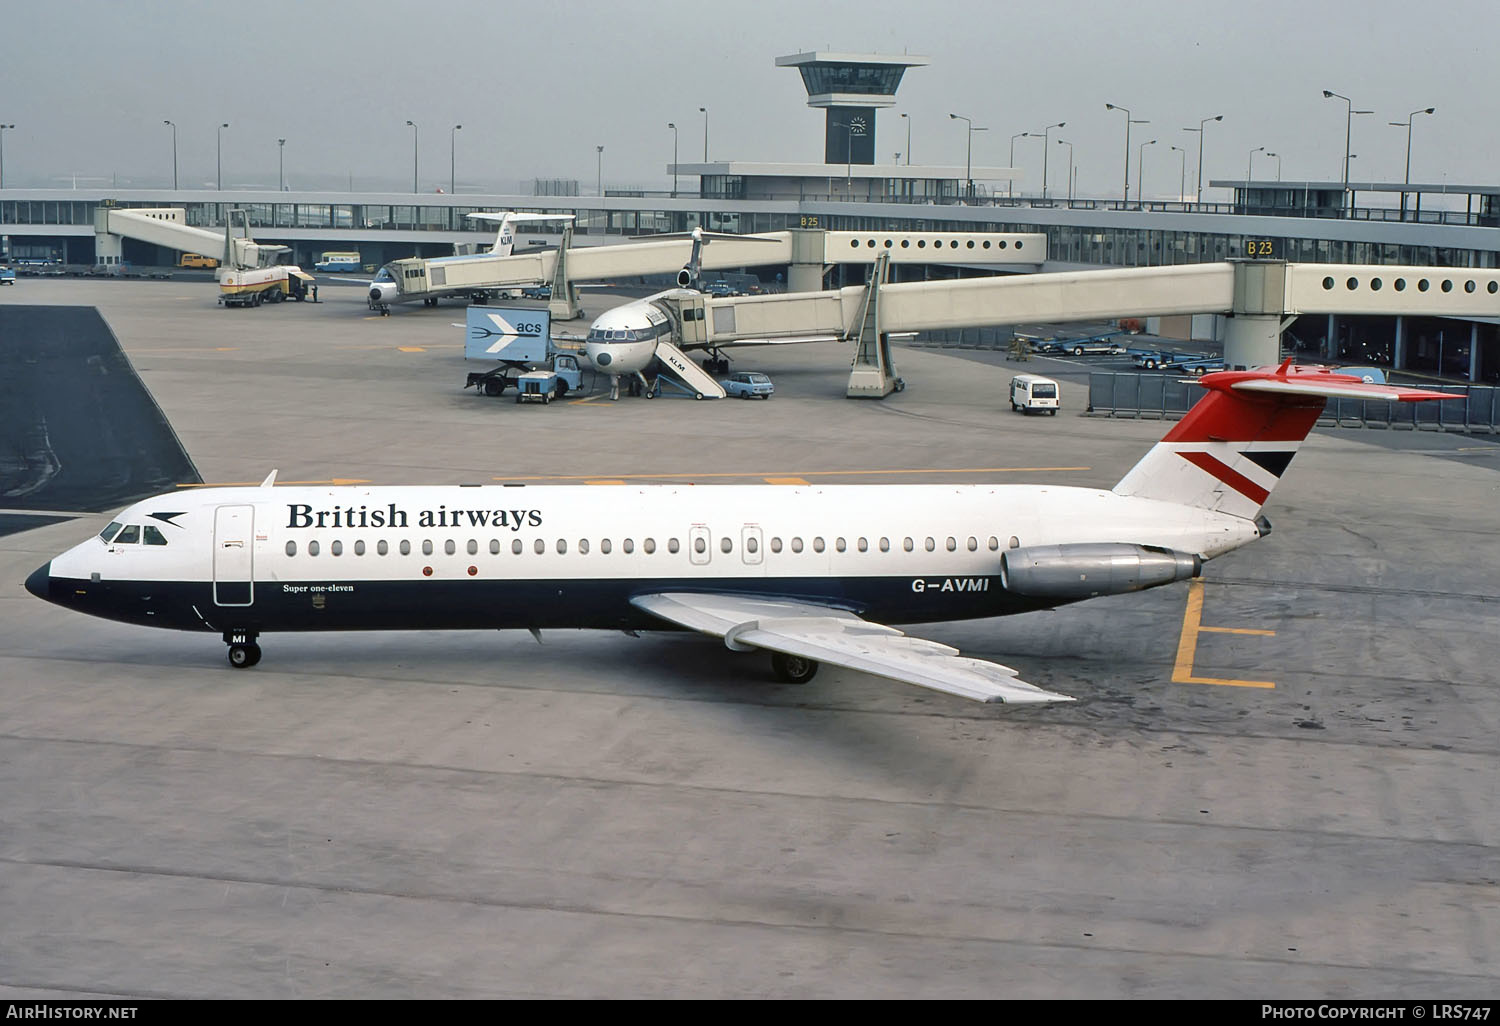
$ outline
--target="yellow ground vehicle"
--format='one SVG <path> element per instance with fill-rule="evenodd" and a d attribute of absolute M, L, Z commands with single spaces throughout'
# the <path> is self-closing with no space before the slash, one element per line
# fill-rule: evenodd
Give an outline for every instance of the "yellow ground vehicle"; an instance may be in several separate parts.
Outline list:
<path fill-rule="evenodd" d="M 177 266 L 183 268 L 197 268 L 212 269 L 218 267 L 219 261 L 213 258 L 194 253 L 184 253 L 180 256 Z"/>

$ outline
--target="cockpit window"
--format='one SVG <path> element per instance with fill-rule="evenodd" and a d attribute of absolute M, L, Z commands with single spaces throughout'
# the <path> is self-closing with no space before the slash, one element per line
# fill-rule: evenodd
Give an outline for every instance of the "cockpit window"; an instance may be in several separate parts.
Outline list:
<path fill-rule="evenodd" d="M 98 537 L 107 543 L 111 541 L 114 536 L 121 528 L 122 524 L 118 522 L 110 522 L 100 533 Z"/>
<path fill-rule="evenodd" d="M 139 542 L 140 530 L 139 525 L 127 525 L 115 538 L 113 543 L 117 545 L 126 544 L 135 544 Z"/>
<path fill-rule="evenodd" d="M 394 278 L 388 267 L 382 267 L 377 273 L 374 280 L 378 282 L 393 282 Z"/>
<path fill-rule="evenodd" d="M 151 525 L 145 525 L 143 529 L 143 543 L 148 545 L 166 546 L 167 540 L 159 530 Z"/>

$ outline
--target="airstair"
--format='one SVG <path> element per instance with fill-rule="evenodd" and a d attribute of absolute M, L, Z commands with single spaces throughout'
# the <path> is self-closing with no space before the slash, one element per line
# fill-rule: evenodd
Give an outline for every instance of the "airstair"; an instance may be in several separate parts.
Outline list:
<path fill-rule="evenodd" d="M 726 394 L 722 386 L 697 364 L 688 359 L 682 351 L 670 342 L 663 340 L 658 342 L 655 353 L 663 369 L 673 377 L 681 381 L 695 398 L 724 398 Z"/>

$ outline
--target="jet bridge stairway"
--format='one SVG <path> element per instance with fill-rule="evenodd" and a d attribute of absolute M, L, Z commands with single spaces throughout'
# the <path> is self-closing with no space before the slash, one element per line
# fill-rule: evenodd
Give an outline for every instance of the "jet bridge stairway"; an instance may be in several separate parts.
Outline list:
<path fill-rule="evenodd" d="M 695 398 L 724 398 L 726 393 L 722 386 L 704 370 L 691 360 L 677 347 L 667 340 L 660 340 L 657 344 L 655 354 L 662 368 L 673 377 L 681 381 Z"/>

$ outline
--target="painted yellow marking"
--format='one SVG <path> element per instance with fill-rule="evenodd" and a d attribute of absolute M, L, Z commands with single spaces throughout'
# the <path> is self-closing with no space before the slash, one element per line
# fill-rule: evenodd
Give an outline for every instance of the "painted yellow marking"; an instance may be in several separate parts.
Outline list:
<path fill-rule="evenodd" d="M 1206 627 L 1201 624 L 1203 597 L 1203 579 L 1193 579 L 1190 583 L 1183 624 L 1172 680 L 1177 683 L 1192 683 L 1261 688 L 1275 688 L 1274 682 L 1194 676 L 1193 670 L 1198 634 L 1203 631 L 1226 633 L 1255 634 L 1274 637 L 1275 631 L 1239 628 Z"/>
<path fill-rule="evenodd" d="M 577 405 L 594 402 L 608 397 L 603 394 L 597 394 L 569 401 L 569 405 Z"/>
<path fill-rule="evenodd" d="M 238 351 L 238 347 L 212 347 L 207 349 L 200 347 L 173 347 L 169 348 L 156 348 L 130 349 L 129 352 L 139 354 L 156 353 L 154 354 L 180 352 L 231 352 Z"/>
<path fill-rule="evenodd" d="M 423 347 L 409 346 L 401 346 L 396 348 L 401 352 L 412 353 L 424 352 L 427 350 Z"/>
<path fill-rule="evenodd" d="M 588 480 L 584 483 L 588 485 L 619 486 L 625 485 L 625 481 L 616 479 L 606 480 Z"/>
<path fill-rule="evenodd" d="M 764 482 L 775 485 L 782 485 L 805 486 L 810 484 L 806 479 L 799 477 L 766 477 Z"/>
<path fill-rule="evenodd" d="M 822 471 L 804 471 L 797 475 L 803 478 L 891 475 L 1018 473 L 1067 472 L 1081 472 L 1091 470 L 1089 466 L 1053 467 L 949 468 Z M 783 475 L 774 472 L 714 472 L 675 474 L 664 473 L 623 475 L 625 479 L 642 480 L 660 479 L 743 478 L 769 478 Z M 498 476 L 492 479 L 502 481 L 559 481 L 588 479 L 591 475 L 533 475 L 529 476 Z"/>
<path fill-rule="evenodd" d="M 333 478 L 335 479 L 299 481 L 286 481 L 278 480 L 275 485 L 331 485 L 344 486 L 371 483 L 369 479 L 347 479 Z M 176 487 L 184 489 L 195 488 L 228 487 L 256 487 L 260 485 L 260 481 L 248 482 L 196 483 L 179 483 Z"/>

